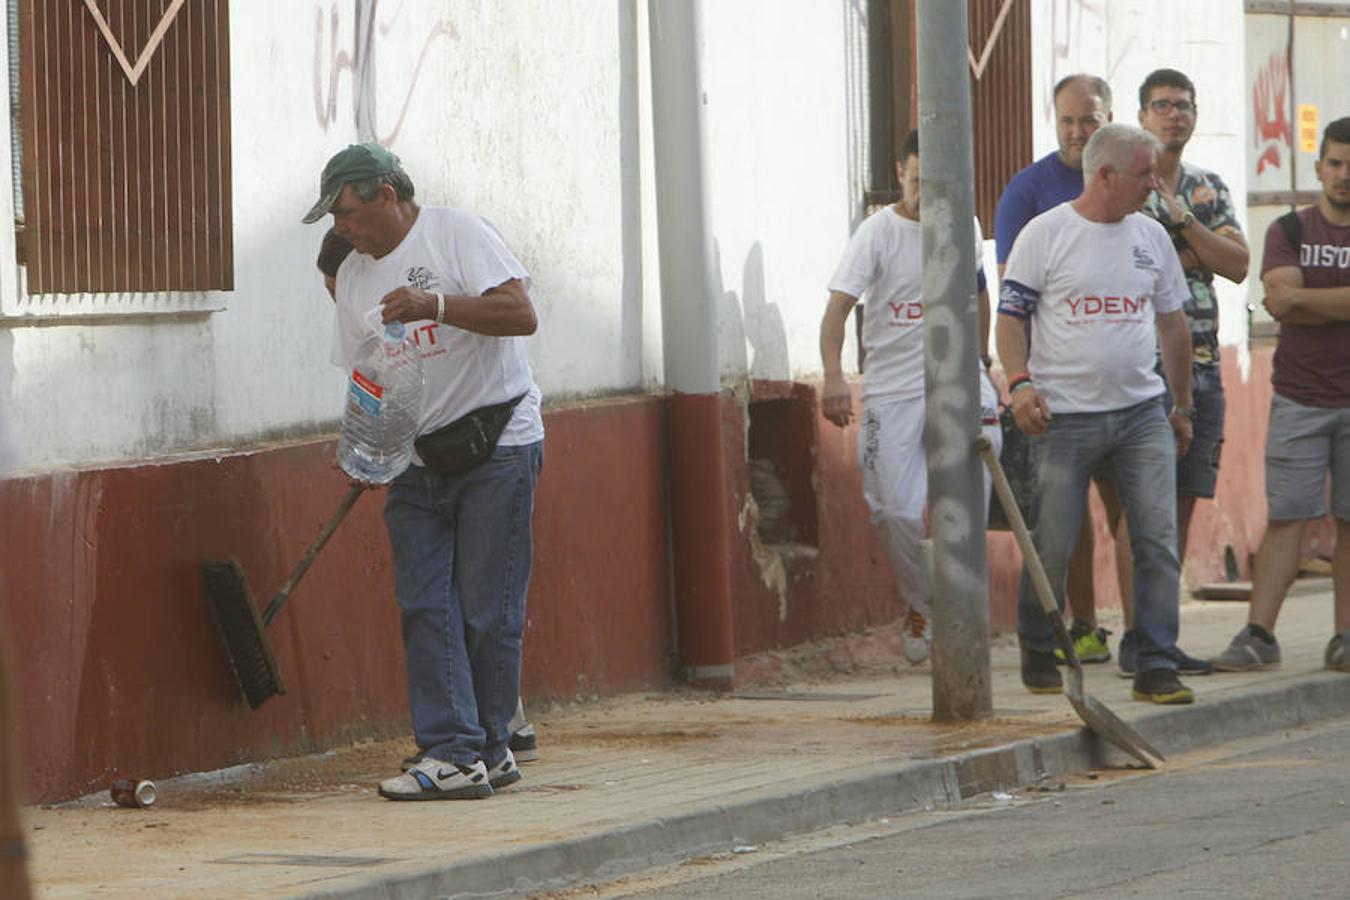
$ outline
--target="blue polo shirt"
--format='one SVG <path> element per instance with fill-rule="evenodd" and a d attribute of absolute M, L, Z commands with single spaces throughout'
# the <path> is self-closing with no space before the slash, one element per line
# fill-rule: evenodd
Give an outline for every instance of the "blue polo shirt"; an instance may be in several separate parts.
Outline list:
<path fill-rule="evenodd" d="M 1041 158 L 1015 175 L 1005 188 L 997 206 L 995 220 L 996 259 L 999 264 L 1006 264 L 1016 237 L 1032 218 L 1062 203 L 1077 198 L 1083 192 L 1083 175 L 1081 170 L 1067 167 L 1056 150 Z"/>

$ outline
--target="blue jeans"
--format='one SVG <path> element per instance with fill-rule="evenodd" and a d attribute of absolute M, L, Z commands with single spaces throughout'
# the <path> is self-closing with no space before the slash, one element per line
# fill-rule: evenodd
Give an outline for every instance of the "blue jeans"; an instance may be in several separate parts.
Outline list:
<path fill-rule="evenodd" d="M 384 513 L 393 554 L 406 660 L 408 694 L 415 739 L 424 755 L 465 766 L 481 759 L 490 767 L 504 759 L 518 697 L 526 595 L 532 560 L 531 521 L 535 486 L 542 461 L 542 441 L 527 445 L 496 448 L 491 460 L 463 475 L 446 476 L 412 465 L 390 485 Z"/>
<path fill-rule="evenodd" d="M 1220 370 L 1215 366 L 1196 366 L 1192 370 L 1193 439 L 1187 454 L 1177 461 L 1177 487 L 1178 493 L 1203 498 L 1214 498 L 1224 434 L 1226 403 Z M 1170 394 L 1166 403 L 1166 410 L 1171 412 Z"/>
<path fill-rule="evenodd" d="M 1088 485 L 1093 472 L 1104 465 L 1111 473 L 1125 512 L 1134 553 L 1135 631 L 1138 641 L 1138 671 L 1176 667 L 1167 652 L 1175 646 L 1178 632 L 1179 573 L 1176 525 L 1175 438 L 1160 397 L 1124 409 L 1101 413 L 1055 414 L 1046 434 L 1034 440 L 1039 469 L 1038 515 L 1034 541 L 1059 606 L 1063 611 L 1067 568 L 1085 515 Z M 1023 647 L 1050 652 L 1056 647 L 1052 624 L 1043 611 L 1024 567 L 1019 594 L 1019 636 Z"/>

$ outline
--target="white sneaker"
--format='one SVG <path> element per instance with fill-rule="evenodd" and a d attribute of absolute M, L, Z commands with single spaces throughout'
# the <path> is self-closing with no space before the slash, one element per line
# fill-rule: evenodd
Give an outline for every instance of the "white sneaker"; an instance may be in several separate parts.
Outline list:
<path fill-rule="evenodd" d="M 379 789 L 380 795 L 388 799 L 395 800 L 481 799 L 492 796 L 493 791 L 486 768 L 481 760 L 469 766 L 461 766 L 425 757 L 403 774 L 383 781 Z"/>
<path fill-rule="evenodd" d="M 916 667 L 929 659 L 931 643 L 931 631 L 925 616 L 917 610 L 911 608 L 907 614 L 902 630 L 902 648 L 905 660 Z"/>
<path fill-rule="evenodd" d="M 520 781 L 522 776 L 512 751 L 508 747 L 506 754 L 500 762 L 486 770 L 490 786 L 495 791 Z"/>

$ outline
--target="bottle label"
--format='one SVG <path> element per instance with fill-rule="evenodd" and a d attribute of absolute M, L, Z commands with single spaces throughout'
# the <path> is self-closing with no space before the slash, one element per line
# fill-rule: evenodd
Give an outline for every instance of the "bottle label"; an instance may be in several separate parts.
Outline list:
<path fill-rule="evenodd" d="M 384 388 L 365 376 L 357 370 L 353 370 L 350 382 L 349 390 L 352 400 L 370 415 L 376 416 L 380 415 L 380 410 Z"/>

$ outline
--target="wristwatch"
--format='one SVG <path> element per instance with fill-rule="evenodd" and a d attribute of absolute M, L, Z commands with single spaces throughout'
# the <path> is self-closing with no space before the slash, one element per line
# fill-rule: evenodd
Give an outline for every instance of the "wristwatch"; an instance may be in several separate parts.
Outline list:
<path fill-rule="evenodd" d="M 1194 419 L 1195 412 L 1193 407 L 1181 407 L 1173 407 L 1169 415 L 1179 415 L 1190 419 Z"/>
<path fill-rule="evenodd" d="M 1190 210 L 1186 210 L 1177 226 L 1178 230 L 1184 229 L 1185 228 L 1195 221 L 1195 216 Z"/>

